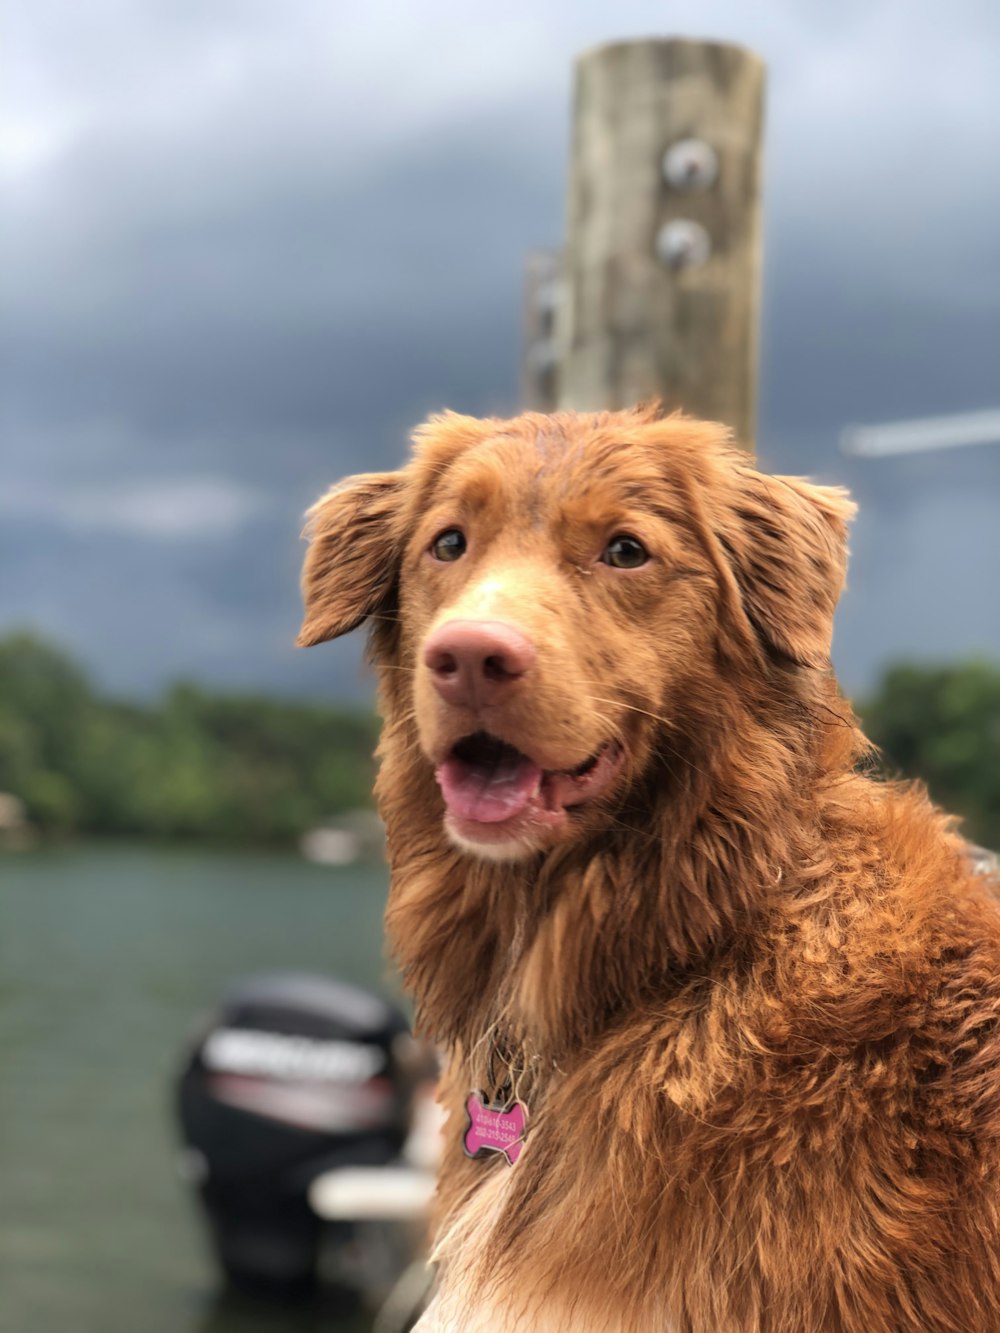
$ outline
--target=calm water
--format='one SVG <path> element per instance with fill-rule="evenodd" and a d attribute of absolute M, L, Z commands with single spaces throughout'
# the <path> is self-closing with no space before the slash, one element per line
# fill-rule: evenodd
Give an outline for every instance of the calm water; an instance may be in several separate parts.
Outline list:
<path fill-rule="evenodd" d="M 280 1312 L 221 1298 L 191 1199 L 173 1174 L 172 1080 L 189 1032 L 229 979 L 259 970 L 311 968 L 366 985 L 381 984 L 381 922 L 386 877 L 382 867 L 320 868 L 287 856 L 115 847 L 87 847 L 0 858 L 0 1330 L 12 1333 L 327 1333 L 347 1327 L 320 1311 Z"/>

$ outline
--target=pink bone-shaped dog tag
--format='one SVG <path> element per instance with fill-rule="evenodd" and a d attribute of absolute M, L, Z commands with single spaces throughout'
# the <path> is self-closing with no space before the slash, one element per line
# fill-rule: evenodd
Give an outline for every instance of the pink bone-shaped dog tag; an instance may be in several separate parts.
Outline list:
<path fill-rule="evenodd" d="M 490 1106 L 481 1093 L 472 1092 L 465 1103 L 469 1123 L 463 1139 L 463 1146 L 467 1155 L 474 1158 L 487 1151 L 494 1151 L 502 1153 L 511 1166 L 516 1162 L 524 1145 L 526 1114 L 524 1106 L 516 1101 L 505 1107 Z"/>

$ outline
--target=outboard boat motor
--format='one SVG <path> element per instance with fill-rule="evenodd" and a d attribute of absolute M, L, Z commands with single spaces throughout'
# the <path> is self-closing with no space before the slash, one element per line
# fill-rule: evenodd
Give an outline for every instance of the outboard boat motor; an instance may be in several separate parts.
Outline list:
<path fill-rule="evenodd" d="M 276 973 L 243 980 L 229 989 L 188 1055 L 178 1088 L 183 1173 L 197 1185 L 218 1259 L 229 1278 L 238 1285 L 287 1290 L 311 1287 L 321 1268 L 346 1290 L 394 1280 L 394 1272 L 365 1273 L 364 1224 L 324 1220 L 310 1203 L 310 1189 L 317 1178 L 349 1168 L 381 1168 L 397 1161 L 409 1129 L 412 1093 L 417 1080 L 427 1076 L 427 1060 L 409 1034 L 404 1016 L 386 1001 L 357 988 L 321 976 Z M 383 1256 L 383 1268 L 402 1267 L 406 1254 Z"/>

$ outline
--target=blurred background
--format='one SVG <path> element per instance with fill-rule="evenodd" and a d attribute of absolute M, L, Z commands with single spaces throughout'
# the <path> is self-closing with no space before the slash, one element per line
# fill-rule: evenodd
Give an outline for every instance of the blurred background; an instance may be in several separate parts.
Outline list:
<path fill-rule="evenodd" d="M 911 4 L 901 0 L 639 3 L 508 3 L 502 12 L 439 0 L 419 4 L 154 0 L 21 0 L 6 10 L 0 161 L 4 197 L 0 478 L 0 1120 L 0 1325 L 20 1333 L 63 1327 L 86 1333 L 251 1333 L 258 1329 L 363 1329 L 372 1321 L 313 1300 L 289 1306 L 226 1289 L 195 1201 L 198 1158 L 178 1157 L 177 1079 L 232 980 L 260 973 L 314 972 L 399 999 L 380 950 L 385 878 L 369 797 L 376 726 L 359 640 L 296 651 L 301 512 L 344 473 L 399 465 L 411 427 L 434 409 L 507 414 L 519 408 L 525 268 L 530 252 L 565 242 L 573 59 L 600 43 L 659 34 L 744 43 L 767 65 L 762 188 L 764 253 L 756 446 L 762 467 L 849 485 L 859 502 L 849 589 L 839 614 L 834 663 L 892 770 L 920 774 L 980 844 L 1000 844 L 1000 12 L 990 0 Z M 908 429 L 866 452 L 848 427 L 973 414 L 978 425 Z"/>

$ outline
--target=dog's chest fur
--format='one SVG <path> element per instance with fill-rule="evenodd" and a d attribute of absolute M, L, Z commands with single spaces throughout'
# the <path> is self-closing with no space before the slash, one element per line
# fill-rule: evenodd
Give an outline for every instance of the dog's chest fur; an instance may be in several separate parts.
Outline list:
<path fill-rule="evenodd" d="M 531 1281 L 519 1282 L 516 1265 L 511 1275 L 483 1288 L 473 1271 L 482 1272 L 484 1256 L 488 1257 L 496 1223 L 515 1204 L 514 1193 L 518 1170 L 530 1167 L 497 1168 L 458 1213 L 438 1247 L 438 1257 L 442 1262 L 442 1281 L 430 1307 L 418 1324 L 415 1333 L 568 1333 L 632 1333 L 637 1308 L 630 1308 L 628 1324 L 604 1308 L 597 1312 L 555 1287 L 548 1286 L 541 1294 L 531 1290 Z M 670 1327 L 664 1323 L 663 1312 L 650 1309 L 639 1315 L 644 1327 L 670 1333 Z M 558 1246 L 560 1233 L 566 1243 L 572 1231 L 571 1218 L 553 1222 L 553 1241 Z M 533 1271 L 535 1256 L 526 1253 L 523 1271 L 526 1278 Z"/>

